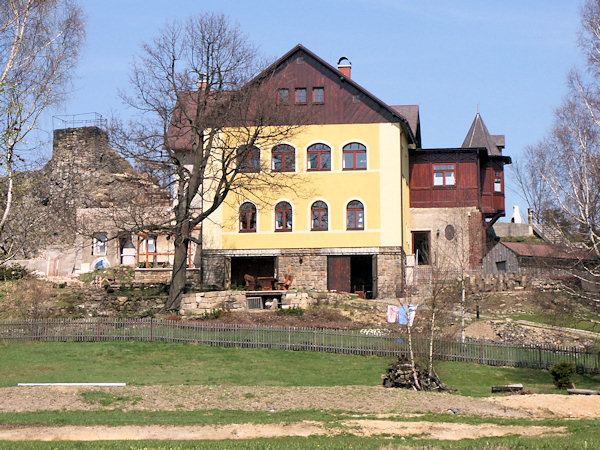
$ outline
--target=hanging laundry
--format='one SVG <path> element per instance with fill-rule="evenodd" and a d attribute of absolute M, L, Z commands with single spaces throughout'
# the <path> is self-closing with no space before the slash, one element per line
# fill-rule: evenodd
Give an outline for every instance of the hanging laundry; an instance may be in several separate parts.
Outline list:
<path fill-rule="evenodd" d="M 402 305 L 398 307 L 398 323 L 401 325 L 406 325 L 408 321 L 408 308 L 406 305 Z"/>
<path fill-rule="evenodd" d="M 405 325 L 412 326 L 416 313 L 418 305 L 400 305 L 398 312 L 398 323 L 401 325 Z"/>
<path fill-rule="evenodd" d="M 408 308 L 408 326 L 412 326 L 416 313 L 418 306 L 419 305 L 409 305 Z"/>
<path fill-rule="evenodd" d="M 398 306 L 392 305 L 388 305 L 387 310 L 387 322 L 390 323 L 394 323 L 397 321 L 398 315 Z"/>

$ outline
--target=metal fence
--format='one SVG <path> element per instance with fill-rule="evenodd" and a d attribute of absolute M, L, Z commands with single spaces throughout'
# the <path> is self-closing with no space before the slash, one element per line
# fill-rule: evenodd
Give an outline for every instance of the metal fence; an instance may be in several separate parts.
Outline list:
<path fill-rule="evenodd" d="M 408 343 L 404 332 L 385 329 L 343 330 L 312 328 L 255 326 L 147 319 L 100 319 L 47 319 L 0 322 L 0 342 L 38 341 L 43 342 L 89 342 L 138 341 L 183 343 L 190 342 L 221 347 L 266 348 L 364 355 L 395 356 L 408 353 Z M 574 362 L 579 373 L 600 373 L 600 352 L 596 350 L 584 350 L 573 347 L 547 346 L 518 346 L 476 341 L 459 342 L 439 339 L 434 341 L 434 358 L 438 360 L 471 362 L 495 366 L 504 366 L 545 369 L 558 362 L 565 360 Z M 424 335 L 413 336 L 413 349 L 418 358 L 427 358 L 430 341 Z"/>

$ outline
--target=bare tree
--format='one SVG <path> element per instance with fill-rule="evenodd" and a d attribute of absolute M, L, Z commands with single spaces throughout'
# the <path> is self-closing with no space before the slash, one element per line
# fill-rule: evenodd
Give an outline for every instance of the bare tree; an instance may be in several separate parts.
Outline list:
<path fill-rule="evenodd" d="M 517 186 L 516 191 L 526 202 L 533 211 L 535 223 L 544 223 L 546 220 L 545 212 L 552 208 L 551 197 L 551 192 L 543 178 L 539 176 L 538 168 L 535 161 L 535 155 L 539 149 L 535 146 L 528 146 L 525 151 L 521 159 L 513 161 L 511 174 Z"/>
<path fill-rule="evenodd" d="M 600 238 L 597 227 L 600 211 L 600 128 L 596 122 L 590 101 L 593 95 L 580 84 L 581 79 L 574 74 L 571 79 L 570 90 L 561 107 L 557 109 L 554 126 L 550 135 L 534 148 L 530 156 L 532 165 L 537 173 L 532 175 L 544 183 L 546 188 L 551 194 L 551 204 L 554 210 L 547 208 L 547 215 L 561 223 L 563 232 L 579 242 L 584 242 L 600 256 Z"/>
<path fill-rule="evenodd" d="M 452 261 L 443 252 L 436 249 L 433 253 L 431 262 L 425 303 L 429 310 L 429 323 L 428 374 L 430 379 L 437 379 L 433 365 L 435 335 L 440 321 L 440 316 L 447 315 L 456 303 L 456 284 L 452 276 L 448 276 L 448 268 L 453 266 Z"/>
<path fill-rule="evenodd" d="M 11 236 L 6 236 L 7 226 L 11 213 L 15 191 L 16 172 L 23 160 L 19 153 L 27 144 L 27 136 L 35 129 L 40 116 L 48 107 L 56 105 L 64 99 L 84 36 L 84 23 L 82 11 L 73 0 L 6 0 L 0 3 L 0 69 L 0 143 L 1 175 L 4 180 L 1 206 L 0 237 L 5 255 L 0 260 L 8 259 L 15 246 L 9 243 Z"/>
<path fill-rule="evenodd" d="M 232 195 L 261 197 L 273 186 L 291 185 L 290 178 L 281 174 L 273 175 L 268 167 L 261 165 L 258 148 L 267 148 L 288 138 L 297 131 L 302 120 L 295 116 L 294 108 L 278 107 L 275 101 L 275 92 L 269 84 L 271 73 L 265 72 L 257 51 L 244 34 L 223 15 L 205 13 L 185 20 L 168 23 L 153 41 L 143 45 L 141 54 L 135 61 L 131 77 L 131 92 L 122 95 L 125 102 L 140 113 L 134 121 L 116 130 L 113 136 L 118 147 L 141 165 L 153 168 L 173 183 L 174 198 L 172 220 L 155 224 L 154 229 L 174 234 L 174 264 L 167 308 L 174 309 L 179 306 L 186 282 L 186 268 L 190 243 L 202 244 L 195 230 Z"/>

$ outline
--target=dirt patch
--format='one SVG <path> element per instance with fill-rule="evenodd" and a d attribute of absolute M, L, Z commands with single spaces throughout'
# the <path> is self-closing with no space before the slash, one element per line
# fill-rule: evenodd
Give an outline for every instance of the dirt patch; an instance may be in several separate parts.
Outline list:
<path fill-rule="evenodd" d="M 494 329 L 488 321 L 475 321 L 468 325 L 465 329 L 465 336 L 469 338 L 487 340 L 492 341 L 498 339 L 498 335 Z"/>
<path fill-rule="evenodd" d="M 45 427 L 32 426 L 28 427 L 0 427 L 0 440 L 27 440 L 60 441 L 68 440 L 83 441 L 116 440 L 211 440 L 268 438 L 290 436 L 328 435 L 346 433 L 364 436 L 387 434 L 402 436 L 416 435 L 425 438 L 449 440 L 471 439 L 485 437 L 512 435 L 536 436 L 566 432 L 566 427 L 518 426 L 503 426 L 492 424 L 471 425 L 456 423 L 401 422 L 370 420 L 343 422 L 341 427 L 336 429 L 327 429 L 318 423 L 308 421 L 286 424 L 233 424 L 213 426 L 95 426 L 91 427 L 77 426 Z"/>
<path fill-rule="evenodd" d="M 483 437 L 502 436 L 514 434 L 525 436 L 534 436 L 563 433 L 567 432 L 566 427 L 522 426 L 505 426 L 493 424 L 479 424 L 475 425 L 458 423 L 428 422 L 424 421 L 414 422 L 405 422 L 378 420 L 343 421 L 347 432 L 363 436 L 369 436 L 381 434 L 390 434 L 406 436 L 411 435 L 416 435 L 426 438 L 445 440 L 475 439 Z"/>
<path fill-rule="evenodd" d="M 581 418 L 600 418 L 600 396 L 595 395 L 593 396 L 575 395 L 571 396 L 550 394 L 534 394 L 532 395 L 497 397 L 490 398 L 489 401 L 495 404 L 526 411 L 536 416 L 549 417 L 555 416 Z"/>
<path fill-rule="evenodd" d="M 400 389 L 387 389 L 377 386 L 294 387 L 218 386 L 130 386 L 121 388 L 36 387 L 10 387 L 0 388 L 0 411 L 11 412 L 45 410 L 92 410 L 105 409 L 185 411 L 203 409 L 233 409 L 250 411 L 310 409 L 327 410 L 338 410 L 375 413 L 393 412 L 402 414 L 422 412 L 445 413 L 452 408 L 468 415 L 507 417 L 529 417 L 529 414 L 481 399 L 465 397 L 454 394 L 427 392 L 418 392 Z M 87 391 L 101 391 L 126 400 L 114 402 L 108 406 L 87 402 L 81 394 Z"/>
<path fill-rule="evenodd" d="M 367 322 L 362 322 L 346 317 L 337 310 L 326 306 L 322 306 L 305 310 L 301 316 L 289 315 L 279 315 L 274 311 L 267 311 L 247 312 L 239 311 L 222 314 L 218 319 L 202 322 L 267 326 L 302 327 L 330 328 L 341 329 L 359 329 L 369 325 Z"/>
<path fill-rule="evenodd" d="M 33 426 L 29 427 L 8 428 L 0 426 L 0 440 L 31 440 L 52 441 L 63 440 L 86 441 L 113 440 L 201 440 L 242 439 L 265 438 L 288 436 L 302 436 L 319 435 L 326 434 L 326 430 L 319 424 L 315 422 L 301 422 L 288 424 L 237 424 L 213 426 L 117 426 L 113 427 L 105 426 L 94 426 L 90 427 L 80 426 L 40 427 Z"/>
<path fill-rule="evenodd" d="M 539 394 L 478 399 L 453 394 L 415 391 L 366 386 L 302 387 L 209 386 L 130 386 L 121 388 L 41 387 L 10 387 L 0 388 L 0 412 L 11 412 L 50 410 L 99 410 L 104 409 L 186 411 L 206 409 L 232 409 L 250 411 L 313 409 L 354 411 L 358 413 L 390 413 L 403 415 L 428 412 L 445 413 L 451 410 L 467 415 L 503 417 L 546 417 L 550 416 L 600 418 L 600 396 L 571 396 L 552 394 Z M 107 392 L 113 398 L 121 399 L 106 406 L 87 401 L 81 393 L 90 391 Z"/>
<path fill-rule="evenodd" d="M 509 320 L 493 320 L 483 321 L 473 322 L 466 327 L 465 332 L 466 337 L 471 339 L 482 340 L 519 345 L 552 345 L 583 348 L 594 346 L 594 341 L 562 331 L 557 331 L 536 327 L 521 325 Z"/>

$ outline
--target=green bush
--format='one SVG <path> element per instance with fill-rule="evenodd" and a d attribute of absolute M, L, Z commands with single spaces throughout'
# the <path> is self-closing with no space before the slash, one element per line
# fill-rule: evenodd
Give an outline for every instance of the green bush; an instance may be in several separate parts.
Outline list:
<path fill-rule="evenodd" d="M 198 320 L 213 320 L 218 319 L 224 314 L 228 312 L 227 310 L 223 309 L 214 309 L 212 310 L 204 313 L 198 316 L 197 317 Z"/>
<path fill-rule="evenodd" d="M 293 316 L 301 316 L 304 314 L 304 310 L 302 308 L 298 307 L 291 307 L 293 308 L 282 309 L 278 309 L 275 313 L 279 316 L 284 316 L 288 315 Z"/>
<path fill-rule="evenodd" d="M 0 280 L 4 281 L 17 280 L 24 278 L 28 274 L 28 270 L 24 267 L 16 264 L 9 266 L 0 266 Z"/>
<path fill-rule="evenodd" d="M 576 372 L 576 367 L 574 363 L 566 361 L 562 361 L 550 367 L 549 371 L 553 378 L 553 381 L 556 387 L 560 389 L 566 389 L 572 387 L 573 385 L 572 379 Z"/>

